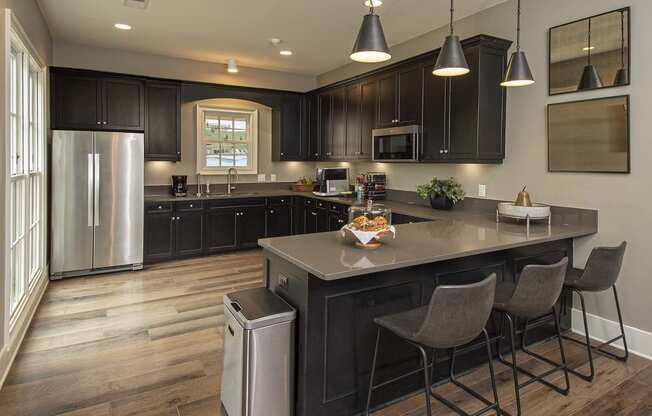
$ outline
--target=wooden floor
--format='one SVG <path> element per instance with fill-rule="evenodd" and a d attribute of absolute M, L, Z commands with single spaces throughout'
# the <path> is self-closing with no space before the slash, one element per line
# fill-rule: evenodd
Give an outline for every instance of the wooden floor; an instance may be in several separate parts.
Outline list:
<path fill-rule="evenodd" d="M 137 416 L 221 416 L 219 400 L 223 334 L 222 294 L 233 290 L 262 285 L 262 256 L 257 250 L 241 253 L 181 261 L 152 266 L 143 271 L 51 282 L 0 395 L 0 415 Z M 525 415 L 652 415 L 652 362 L 633 356 L 627 364 L 600 357 L 596 358 L 597 378 L 592 385 L 573 377 L 571 397 L 563 397 L 535 384 L 528 386 L 523 395 Z M 425 415 L 423 395 L 419 395 L 376 413 L 385 416 L 412 416 Z M 514 415 L 513 388 L 508 367 L 496 364 L 500 398 L 505 409 Z M 488 370 L 482 367 L 461 379 L 489 396 Z M 472 412 L 478 405 L 448 384 L 436 390 Z M 580 366 L 586 361 L 581 348 L 566 343 L 572 367 Z M 557 358 L 556 344 L 549 342 L 536 346 L 539 352 Z M 534 371 L 541 369 L 540 365 L 519 355 L 524 365 Z M 447 409 L 433 401 L 435 415 L 451 415 Z M 559 380 L 559 376 L 551 376 L 550 380 Z"/>

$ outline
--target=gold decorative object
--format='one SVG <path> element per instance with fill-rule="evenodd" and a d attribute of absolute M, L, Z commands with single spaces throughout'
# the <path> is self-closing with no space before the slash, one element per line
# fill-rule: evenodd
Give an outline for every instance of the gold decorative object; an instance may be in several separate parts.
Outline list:
<path fill-rule="evenodd" d="M 532 207 L 532 203 L 531 198 L 529 194 L 526 190 L 526 185 L 518 195 L 516 200 L 515 203 L 516 206 L 528 207 Z"/>

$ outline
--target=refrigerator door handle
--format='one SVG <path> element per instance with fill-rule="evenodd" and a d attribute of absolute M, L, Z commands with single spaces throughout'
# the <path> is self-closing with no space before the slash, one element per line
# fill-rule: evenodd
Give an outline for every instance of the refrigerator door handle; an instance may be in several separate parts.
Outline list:
<path fill-rule="evenodd" d="M 94 214 L 93 205 L 93 191 L 94 187 L 93 183 L 94 181 L 93 164 L 93 154 L 88 153 L 87 162 L 88 169 L 87 182 L 87 223 L 88 227 L 93 227 L 93 218 Z"/>
<path fill-rule="evenodd" d="M 94 157 L 94 217 L 94 225 L 99 227 L 100 223 L 99 203 L 100 187 L 100 154 L 95 152 Z"/>

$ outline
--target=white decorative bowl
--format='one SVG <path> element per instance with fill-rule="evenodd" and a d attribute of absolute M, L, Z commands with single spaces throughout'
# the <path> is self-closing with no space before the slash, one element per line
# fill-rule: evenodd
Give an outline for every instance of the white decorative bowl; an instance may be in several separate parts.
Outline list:
<path fill-rule="evenodd" d="M 521 219 L 546 219 L 550 217 L 551 213 L 550 206 L 539 204 L 533 204 L 533 207 L 518 206 L 511 202 L 502 202 L 498 204 L 498 214 L 503 216 Z"/>

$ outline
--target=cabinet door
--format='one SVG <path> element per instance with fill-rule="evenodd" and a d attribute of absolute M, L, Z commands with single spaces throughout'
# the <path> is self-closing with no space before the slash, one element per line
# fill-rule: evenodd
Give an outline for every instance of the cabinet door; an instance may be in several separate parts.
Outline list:
<path fill-rule="evenodd" d="M 317 208 L 316 211 L 317 215 L 316 216 L 316 232 L 325 232 L 329 231 L 329 222 L 328 215 L 329 213 L 327 209 L 321 208 Z"/>
<path fill-rule="evenodd" d="M 237 222 L 237 243 L 239 248 L 254 248 L 258 247 L 258 239 L 266 237 L 266 208 L 263 206 L 256 206 L 254 207 L 243 207 L 238 210 L 239 214 L 236 218 Z"/>
<path fill-rule="evenodd" d="M 101 105 L 101 83 L 99 79 L 86 75 L 63 71 L 56 71 L 52 73 L 53 81 L 52 98 L 54 105 L 52 123 L 52 129 L 96 129 L 100 127 L 102 122 Z"/>
<path fill-rule="evenodd" d="M 378 127 L 385 127 L 394 125 L 397 121 L 397 80 L 396 73 L 394 72 L 380 77 L 378 81 L 379 85 L 378 102 L 379 109 L 378 114 Z"/>
<path fill-rule="evenodd" d="M 195 210 L 177 211 L 175 223 L 176 243 L 175 247 L 176 255 L 181 256 L 201 254 L 203 252 L 204 234 L 204 215 L 201 209 Z"/>
<path fill-rule="evenodd" d="M 361 158 L 366 159 L 372 159 L 372 130 L 377 126 L 378 100 L 378 80 L 372 80 L 372 81 L 362 83 L 361 88 L 360 124 Z"/>
<path fill-rule="evenodd" d="M 478 98 L 479 60 L 478 47 L 465 51 L 466 59 L 471 73 L 462 76 L 454 77 L 450 80 L 450 88 L 448 92 L 449 106 L 449 117 L 448 142 L 446 155 L 448 159 L 476 159 L 478 151 Z"/>
<path fill-rule="evenodd" d="M 122 78 L 104 78 L 102 81 L 102 100 L 103 116 L 102 127 L 106 129 L 126 131 L 144 131 L 145 118 L 144 115 L 144 84 L 141 80 Z"/>
<path fill-rule="evenodd" d="M 301 121 L 302 117 L 302 98 L 300 94 L 286 94 L 283 98 L 281 113 L 280 155 L 279 160 L 285 161 L 294 160 L 302 160 L 305 152 L 305 147 L 302 142 L 302 135 L 301 133 L 302 125 Z"/>
<path fill-rule="evenodd" d="M 420 160 L 425 162 L 438 160 L 444 158 L 444 150 L 446 146 L 447 130 L 447 88 L 448 82 L 446 78 L 432 75 L 432 71 L 435 65 L 428 65 L 423 67 L 423 123 L 421 139 L 421 153 Z"/>
<path fill-rule="evenodd" d="M 213 207 L 206 211 L 206 240 L 205 245 L 207 253 L 212 253 L 230 250 L 234 250 L 237 246 L 236 231 L 236 214 L 239 210 L 233 207 Z"/>
<path fill-rule="evenodd" d="M 398 123 L 405 125 L 419 124 L 421 111 L 422 84 L 421 80 L 422 72 L 420 66 L 417 66 L 398 71 Z"/>
<path fill-rule="evenodd" d="M 346 139 L 346 91 L 343 87 L 333 92 L 332 136 L 330 157 L 341 158 L 345 155 Z"/>
<path fill-rule="evenodd" d="M 272 206 L 267 212 L 267 237 L 275 237 L 291 235 L 292 231 L 293 218 L 292 213 L 292 206 L 289 205 L 285 206 Z"/>
<path fill-rule="evenodd" d="M 328 225 L 329 231 L 337 231 L 341 229 L 346 223 L 346 219 L 344 215 L 337 213 L 329 213 L 328 218 Z"/>
<path fill-rule="evenodd" d="M 333 153 L 332 146 L 333 148 L 332 137 L 332 96 L 328 93 L 320 94 L 318 98 L 319 104 L 319 140 L 322 149 L 321 153 L 324 158 L 329 158 Z"/>
<path fill-rule="evenodd" d="M 346 148 L 345 155 L 349 158 L 359 158 L 362 154 L 361 141 L 361 85 L 357 84 L 346 88 Z"/>
<path fill-rule="evenodd" d="M 309 234 L 319 232 L 317 231 L 318 217 L 318 209 L 310 207 L 304 207 L 304 233 Z"/>
<path fill-rule="evenodd" d="M 320 142 L 319 133 L 320 128 L 319 125 L 319 101 L 318 96 L 311 94 L 306 98 L 306 116 L 307 124 L 306 128 L 308 136 L 307 144 L 308 146 L 308 160 L 320 160 L 322 151 Z"/>
<path fill-rule="evenodd" d="M 147 105 L 145 129 L 145 159 L 150 160 L 160 160 L 177 161 L 181 160 L 180 125 L 180 85 L 173 83 L 150 82 L 146 83 L 146 101 Z"/>
<path fill-rule="evenodd" d="M 145 211 L 144 238 L 144 258 L 145 262 L 149 262 L 167 260 L 174 258 L 175 244 L 175 221 L 172 209 L 163 209 L 163 206 L 160 212 L 150 211 Z"/>
<path fill-rule="evenodd" d="M 505 69 L 506 54 L 504 50 L 498 50 L 491 48 L 481 48 L 480 53 L 482 72 L 479 76 L 479 117 L 478 158 L 484 160 L 503 160 L 505 155 L 504 144 L 506 89 L 500 85 Z"/>

